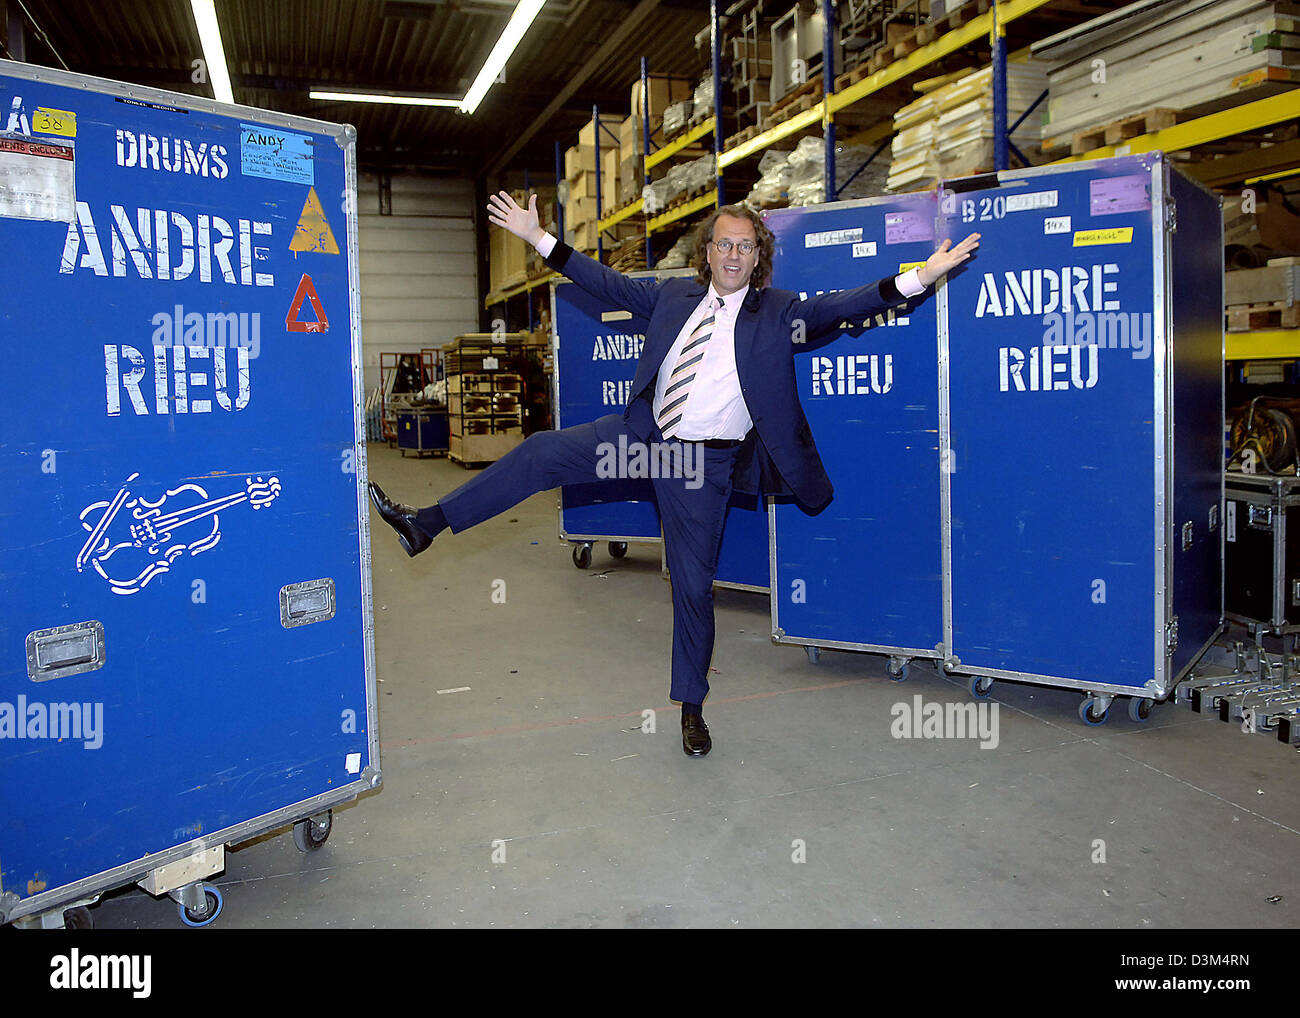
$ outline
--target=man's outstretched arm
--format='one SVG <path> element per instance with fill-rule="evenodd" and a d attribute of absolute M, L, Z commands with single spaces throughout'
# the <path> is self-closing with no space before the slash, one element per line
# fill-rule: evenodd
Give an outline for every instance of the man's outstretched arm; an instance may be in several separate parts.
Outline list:
<path fill-rule="evenodd" d="M 490 222 L 510 232 L 535 247 L 552 269 L 561 273 L 595 296 L 641 317 L 649 318 L 657 301 L 659 281 L 652 279 L 633 280 L 564 244 L 541 228 L 536 206 L 536 194 L 530 195 L 527 209 L 520 207 L 506 191 L 490 196 L 488 208 Z"/>

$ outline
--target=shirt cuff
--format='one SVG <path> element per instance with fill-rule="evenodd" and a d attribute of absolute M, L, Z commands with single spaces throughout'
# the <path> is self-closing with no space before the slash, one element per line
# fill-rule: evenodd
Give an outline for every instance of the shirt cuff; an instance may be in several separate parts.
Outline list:
<path fill-rule="evenodd" d="M 557 238 L 548 232 L 546 232 L 541 240 L 534 246 L 543 259 L 549 257 L 554 248 L 557 243 Z"/>
<path fill-rule="evenodd" d="M 896 277 L 895 284 L 903 297 L 908 298 L 920 295 L 927 288 L 919 281 L 919 267 L 914 267 Z"/>

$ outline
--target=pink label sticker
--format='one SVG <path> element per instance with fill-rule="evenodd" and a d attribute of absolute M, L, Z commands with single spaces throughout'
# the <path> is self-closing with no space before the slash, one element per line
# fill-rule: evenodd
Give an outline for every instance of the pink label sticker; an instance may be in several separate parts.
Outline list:
<path fill-rule="evenodd" d="M 933 240 L 934 235 L 934 224 L 932 216 L 924 213 L 911 211 L 891 212 L 885 215 L 885 241 L 887 245 L 917 241 Z"/>
<path fill-rule="evenodd" d="M 1146 211 L 1151 210 L 1150 179 L 1147 175 L 1127 175 L 1094 179 L 1090 181 L 1090 215 L 1097 216 Z"/>

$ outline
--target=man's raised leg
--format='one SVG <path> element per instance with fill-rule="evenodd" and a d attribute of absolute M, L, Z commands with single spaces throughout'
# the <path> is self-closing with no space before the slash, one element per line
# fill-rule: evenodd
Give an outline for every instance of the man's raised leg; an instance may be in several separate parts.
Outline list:
<path fill-rule="evenodd" d="M 445 525 L 455 534 L 502 513 L 535 493 L 566 485 L 602 482 L 596 470 L 606 443 L 616 448 L 620 434 L 633 442 L 621 415 L 613 414 L 588 423 L 556 431 L 538 432 L 432 506 L 420 509 L 391 501 L 377 484 L 371 483 L 371 496 L 382 518 L 393 527 L 410 556 L 424 550 Z"/>

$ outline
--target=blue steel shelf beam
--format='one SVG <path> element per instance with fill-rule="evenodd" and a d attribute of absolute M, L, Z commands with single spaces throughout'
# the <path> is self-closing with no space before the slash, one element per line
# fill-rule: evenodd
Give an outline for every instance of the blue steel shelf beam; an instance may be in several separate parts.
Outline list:
<path fill-rule="evenodd" d="M 710 0 L 710 26 L 711 60 L 714 106 L 714 133 L 715 179 L 718 208 L 724 205 L 725 190 L 720 161 L 724 138 L 723 111 L 723 98 L 721 78 L 721 54 L 720 17 L 718 9 L 718 0 Z"/>
<path fill-rule="evenodd" d="M 835 129 L 834 119 L 830 109 L 829 96 L 834 92 L 834 53 L 835 9 L 832 0 L 822 0 L 823 22 L 823 63 L 822 67 L 823 87 L 825 173 L 824 178 L 824 201 L 832 202 L 838 194 L 836 186 Z"/>

